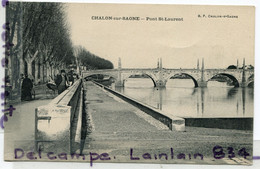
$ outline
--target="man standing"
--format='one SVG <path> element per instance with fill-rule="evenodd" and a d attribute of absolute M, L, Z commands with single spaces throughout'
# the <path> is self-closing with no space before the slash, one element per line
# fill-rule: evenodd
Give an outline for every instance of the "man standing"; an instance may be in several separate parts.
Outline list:
<path fill-rule="evenodd" d="M 65 70 L 61 70 L 60 75 L 57 75 L 57 78 L 55 82 L 57 86 L 58 90 L 58 94 L 60 94 L 65 90 L 67 89 L 68 85 L 67 86 L 68 82 L 68 81 Z"/>

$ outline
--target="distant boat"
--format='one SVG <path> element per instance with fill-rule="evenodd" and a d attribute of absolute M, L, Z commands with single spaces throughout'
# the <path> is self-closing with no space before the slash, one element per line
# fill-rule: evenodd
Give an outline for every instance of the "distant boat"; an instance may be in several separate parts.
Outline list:
<path fill-rule="evenodd" d="M 227 80 L 225 79 L 216 79 L 216 81 L 221 82 L 227 82 Z"/>
<path fill-rule="evenodd" d="M 108 80 L 112 77 L 106 76 L 108 77 L 104 77 L 103 80 L 104 81 Z"/>
<path fill-rule="evenodd" d="M 91 79 L 93 80 L 100 83 L 110 81 L 112 81 L 112 78 L 110 77 L 105 77 L 102 79 Z"/>

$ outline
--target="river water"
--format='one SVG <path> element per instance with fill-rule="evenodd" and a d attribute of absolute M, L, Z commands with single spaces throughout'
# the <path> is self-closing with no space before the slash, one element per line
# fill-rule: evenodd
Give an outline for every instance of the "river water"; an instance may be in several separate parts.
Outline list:
<path fill-rule="evenodd" d="M 180 117 L 208 117 L 212 118 L 219 117 L 253 117 L 253 111 L 254 93 L 253 88 L 236 88 L 229 86 L 224 82 L 210 81 L 207 88 L 194 88 L 194 82 L 190 79 L 169 79 L 165 88 L 154 88 L 151 79 L 147 78 L 128 78 L 125 83 L 125 87 L 117 87 L 116 90 L 126 95 L 136 99 L 147 104 L 163 111 L 168 112 Z"/>

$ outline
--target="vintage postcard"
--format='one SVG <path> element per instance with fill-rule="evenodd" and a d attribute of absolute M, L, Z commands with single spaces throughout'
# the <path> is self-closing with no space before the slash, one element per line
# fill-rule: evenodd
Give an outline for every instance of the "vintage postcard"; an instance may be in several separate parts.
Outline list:
<path fill-rule="evenodd" d="M 253 147 L 254 87 L 255 9 L 253 6 L 224 6 L 121 4 L 62 3 L 46 2 L 12 2 L 7 3 L 6 10 L 5 36 L 6 44 L 5 81 L 5 110 L 1 118 L 1 127 L 4 127 L 5 136 L 4 145 L 4 157 L 6 161 L 53 161 L 86 162 L 92 165 L 99 162 L 114 163 L 122 162 L 133 163 L 211 164 L 252 165 Z"/>

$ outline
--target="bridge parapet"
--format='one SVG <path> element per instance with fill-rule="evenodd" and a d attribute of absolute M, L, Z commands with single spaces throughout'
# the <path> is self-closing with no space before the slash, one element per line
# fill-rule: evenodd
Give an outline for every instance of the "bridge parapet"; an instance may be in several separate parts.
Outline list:
<path fill-rule="evenodd" d="M 81 122 L 81 118 L 79 118 L 81 113 L 82 91 L 82 84 L 81 79 L 77 81 L 70 87 L 54 99 L 47 105 L 40 106 L 36 108 L 35 113 L 35 151 L 41 150 L 42 151 L 51 151 L 54 146 L 56 151 L 58 147 L 62 149 L 57 150 L 63 152 L 72 153 L 75 140 L 80 138 Z"/>
<path fill-rule="evenodd" d="M 248 79 L 254 74 L 254 70 L 252 69 L 197 69 L 178 69 L 156 68 L 144 68 L 136 69 L 126 68 L 122 68 L 120 69 L 98 70 L 84 72 L 83 78 L 84 77 L 94 74 L 103 74 L 108 75 L 112 77 L 116 80 L 116 85 L 119 86 L 124 86 L 124 83 L 131 75 L 144 74 L 150 77 L 153 82 L 155 87 L 165 87 L 168 80 L 172 77 L 177 74 L 184 74 L 191 78 L 193 80 L 195 88 L 196 87 L 205 87 L 207 86 L 207 82 L 215 76 L 217 75 L 221 75 L 226 76 L 231 79 L 236 87 L 246 87 L 249 82 L 249 81 L 253 81 Z"/>

